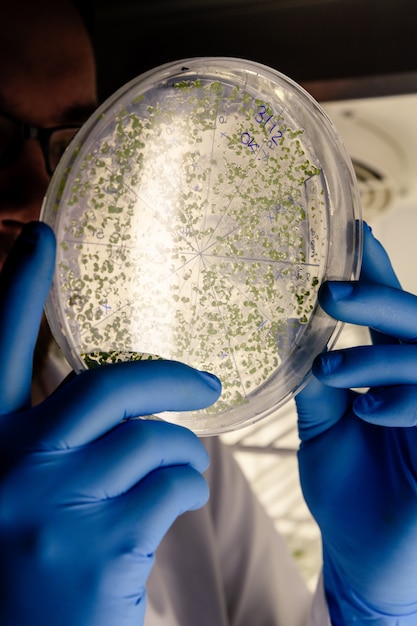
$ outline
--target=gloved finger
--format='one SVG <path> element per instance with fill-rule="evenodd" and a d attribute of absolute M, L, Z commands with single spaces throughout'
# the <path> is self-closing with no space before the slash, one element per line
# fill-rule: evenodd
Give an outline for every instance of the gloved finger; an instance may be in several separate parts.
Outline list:
<path fill-rule="evenodd" d="M 417 337 L 417 296 L 399 289 L 374 283 L 331 281 L 323 284 L 319 291 L 320 304 L 329 315 L 341 321 L 370 327 L 381 333 L 406 341 L 415 341 Z"/>
<path fill-rule="evenodd" d="M 125 550 L 131 542 L 131 548 L 137 558 L 151 555 L 157 548 L 160 542 L 176 518 L 187 511 L 195 510 L 203 506 L 208 501 L 209 491 L 206 481 L 202 475 L 191 467 L 178 466 L 155 470 L 140 482 L 136 487 L 126 494 L 114 500 L 103 503 L 109 513 L 110 528 L 114 530 L 114 534 L 111 539 L 118 542 L 122 539 Z"/>
<path fill-rule="evenodd" d="M 364 222 L 363 229 L 363 246 L 362 263 L 360 275 L 360 281 L 368 283 L 377 283 L 401 289 L 401 285 L 392 266 L 387 253 L 380 242 L 374 236 L 370 227 Z"/>
<path fill-rule="evenodd" d="M 312 376 L 309 382 L 295 397 L 298 417 L 298 430 L 301 441 L 305 442 L 321 434 L 330 428 L 341 419 L 349 409 L 355 394 L 348 389 L 344 389 L 334 388 L 323 384 L 317 379 Z"/>
<path fill-rule="evenodd" d="M 66 497 L 78 502 L 85 498 L 106 500 L 126 493 L 151 472 L 160 467 L 186 465 L 193 467 L 200 472 L 206 471 L 209 463 L 208 453 L 198 438 L 190 430 L 166 422 L 145 420 L 130 420 L 124 422 L 100 439 L 76 451 L 76 460 L 71 453 L 68 459 L 68 471 L 62 473 L 69 478 L 65 481 Z"/>
<path fill-rule="evenodd" d="M 353 404 L 353 409 L 356 415 L 365 421 L 377 425 L 389 427 L 413 427 L 417 426 L 417 386 L 413 385 L 403 385 L 401 386 L 396 386 L 372 389 L 365 394 L 360 395 Z M 417 431 L 413 430 L 414 436 L 417 437 Z"/>
<path fill-rule="evenodd" d="M 343 388 L 367 387 L 401 385 L 417 385 L 417 345 L 394 345 L 361 346 L 326 353 L 318 356 L 313 363 L 312 372 L 324 384 L 328 386 Z"/>
<path fill-rule="evenodd" d="M 202 372 L 181 363 L 173 361 L 156 360 L 121 363 L 85 371 L 72 380 L 34 409 L 37 413 L 38 419 L 31 419 L 27 429 L 27 445 L 49 449 L 64 449 L 84 445 L 103 435 L 124 419 L 141 416 L 147 416 L 164 411 L 181 411 L 196 410 L 207 407 L 217 400 L 221 392 L 221 384 L 218 378 L 206 372 Z"/>
<path fill-rule="evenodd" d="M 55 263 L 55 239 L 52 231 L 45 223 L 33 222 L 25 225 L 6 261 L 0 275 L 0 365 L 1 369 L 0 384 L 0 413 L 5 414 L 22 409 L 30 404 L 33 353 L 37 338 L 45 300 L 50 287 Z"/>
<path fill-rule="evenodd" d="M 387 253 L 380 242 L 374 237 L 370 228 L 365 222 L 363 228 L 363 254 L 360 278 L 360 282 L 373 283 L 377 283 L 396 288 L 401 289 L 400 283 L 393 269 Z M 397 343 L 396 338 L 387 335 L 370 328 L 370 333 L 373 344 Z"/>

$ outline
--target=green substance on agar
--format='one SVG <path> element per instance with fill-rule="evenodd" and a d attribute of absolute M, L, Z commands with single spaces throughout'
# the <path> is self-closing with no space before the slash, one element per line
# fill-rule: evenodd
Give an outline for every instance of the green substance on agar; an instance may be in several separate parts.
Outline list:
<path fill-rule="evenodd" d="M 98 352 L 84 353 L 80 355 L 89 370 L 101 365 L 133 361 L 139 361 L 162 360 L 162 357 L 157 356 L 144 353 L 134 352 L 112 351 L 107 352 L 101 351 L 96 351 Z"/>

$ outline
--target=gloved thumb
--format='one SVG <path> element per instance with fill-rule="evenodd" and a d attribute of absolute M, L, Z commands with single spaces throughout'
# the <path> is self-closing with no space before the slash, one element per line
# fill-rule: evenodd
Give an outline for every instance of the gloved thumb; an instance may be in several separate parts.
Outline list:
<path fill-rule="evenodd" d="M 33 222 L 24 226 L 3 267 L 0 277 L 0 365 L 2 373 L 0 383 L 0 414 L 16 411 L 26 407 L 30 401 L 33 353 L 38 334 L 44 304 L 53 275 L 55 259 L 55 239 L 52 231 L 45 223 Z"/>

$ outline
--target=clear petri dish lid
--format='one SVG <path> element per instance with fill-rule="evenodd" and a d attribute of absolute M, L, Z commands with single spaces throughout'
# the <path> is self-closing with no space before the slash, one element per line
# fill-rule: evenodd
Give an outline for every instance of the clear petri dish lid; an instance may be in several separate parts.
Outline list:
<path fill-rule="evenodd" d="M 58 241 L 56 273 L 45 310 L 54 336 L 75 371 L 124 360 L 173 359 L 215 373 L 223 383 L 222 397 L 211 407 L 195 412 L 170 412 L 156 416 L 192 429 L 199 435 L 217 434 L 261 420 L 289 399 L 306 383 L 314 357 L 332 341 L 339 325 L 318 306 L 317 291 L 324 279 L 348 279 L 358 277 L 361 253 L 360 204 L 352 165 L 335 127 L 315 100 L 291 79 L 256 62 L 231 58 L 193 58 L 163 65 L 129 82 L 100 106 L 75 137 L 57 167 L 45 197 L 41 218 L 53 227 Z"/>

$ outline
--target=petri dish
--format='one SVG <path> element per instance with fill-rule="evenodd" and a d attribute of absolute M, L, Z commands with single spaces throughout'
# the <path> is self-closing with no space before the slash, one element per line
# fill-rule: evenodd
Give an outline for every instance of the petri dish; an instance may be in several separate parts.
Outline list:
<path fill-rule="evenodd" d="M 291 79 L 263 65 L 243 59 L 214 57 L 186 59 L 163 65 L 132 80 L 104 102 L 77 134 L 58 165 L 45 196 L 41 218 L 53 227 L 58 242 L 56 272 L 45 310 L 55 339 L 75 371 L 125 360 L 162 358 L 178 360 L 216 374 L 224 384 L 221 397 L 212 407 L 194 412 L 170 412 L 155 416 L 190 428 L 199 435 L 217 434 L 253 423 L 288 401 L 306 382 L 314 357 L 333 341 L 340 326 L 319 307 L 316 293 L 323 280 L 357 278 L 361 256 L 360 201 L 351 162 L 335 127 L 317 102 Z"/>

